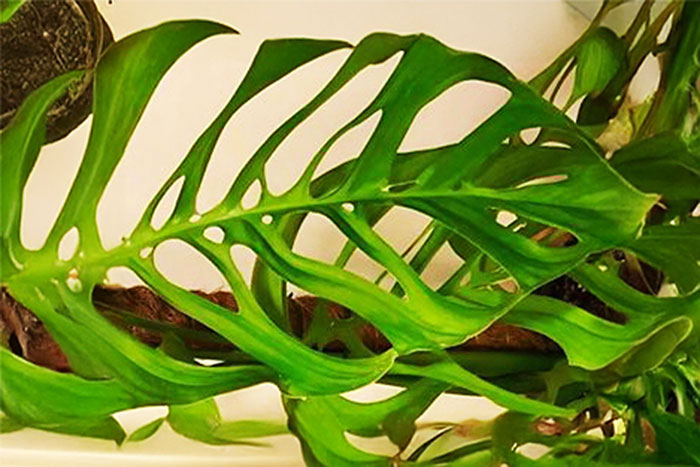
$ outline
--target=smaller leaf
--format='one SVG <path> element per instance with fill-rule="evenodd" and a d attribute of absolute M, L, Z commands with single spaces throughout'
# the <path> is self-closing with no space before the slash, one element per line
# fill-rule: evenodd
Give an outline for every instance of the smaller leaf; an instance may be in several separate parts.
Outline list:
<path fill-rule="evenodd" d="M 0 3 L 0 24 L 4 23 L 10 20 L 11 18 L 16 12 L 27 0 L 2 0 Z"/>
<path fill-rule="evenodd" d="M 253 445 L 262 445 L 263 443 L 250 441 L 249 439 L 288 433 L 286 427 L 280 423 L 265 421 L 246 421 L 226 422 L 222 420 L 218 407 L 215 401 L 211 398 L 186 405 L 171 406 L 167 420 L 174 431 L 188 438 L 212 445 L 242 444 Z"/>
<path fill-rule="evenodd" d="M 110 440 L 114 440 L 119 446 L 124 442 L 126 435 L 121 425 L 112 416 L 101 419 L 79 419 L 56 426 L 37 426 L 37 428 L 47 431 L 83 437 Z"/>
<path fill-rule="evenodd" d="M 289 432 L 285 424 L 271 421 L 243 420 L 241 421 L 225 422 L 215 430 L 215 435 L 220 438 L 224 439 L 235 440 L 247 439 L 288 434 Z"/>
<path fill-rule="evenodd" d="M 136 430 L 128 437 L 127 442 L 137 442 L 145 440 L 149 438 L 155 434 L 161 426 L 165 420 L 165 417 L 161 417 L 150 422 L 142 426 Z"/>
<path fill-rule="evenodd" d="M 595 30 L 579 47 L 576 57 L 577 63 L 574 87 L 567 106 L 571 104 L 584 95 L 601 92 L 618 72 L 625 62 L 626 54 L 623 42 L 613 31 L 607 28 L 602 27 Z"/>
<path fill-rule="evenodd" d="M 25 427 L 20 423 L 5 415 L 0 415 L 0 434 L 9 433 L 23 429 Z"/>
<path fill-rule="evenodd" d="M 687 418 L 676 415 L 663 412 L 652 412 L 648 414 L 648 418 L 654 428 L 656 436 L 657 454 L 665 463 L 674 463 L 695 465 L 700 464 L 700 450 L 697 449 L 700 444 L 700 426 L 695 422 Z"/>
<path fill-rule="evenodd" d="M 194 358 L 189 348 L 185 344 L 182 339 L 172 332 L 166 332 L 158 349 L 167 355 L 177 360 L 188 363 L 194 362 Z"/>
<path fill-rule="evenodd" d="M 406 448 L 410 442 L 416 430 L 415 421 L 415 416 L 411 413 L 404 410 L 400 410 L 391 413 L 386 417 L 382 424 L 382 428 L 390 440 L 402 450 Z"/>
<path fill-rule="evenodd" d="M 653 369 L 662 364 L 666 359 L 689 334 L 693 324 L 688 320 L 682 320 L 671 323 L 659 330 L 645 342 L 634 348 L 625 355 L 608 367 L 623 377 L 634 376 Z"/>

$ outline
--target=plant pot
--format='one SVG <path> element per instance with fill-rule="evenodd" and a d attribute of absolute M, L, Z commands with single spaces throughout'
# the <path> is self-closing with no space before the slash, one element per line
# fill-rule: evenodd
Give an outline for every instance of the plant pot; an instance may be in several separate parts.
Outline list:
<path fill-rule="evenodd" d="M 0 81 L 1 85 L 0 100 L 0 129 L 10 122 L 21 103 L 29 93 L 56 76 L 72 70 L 93 68 L 102 52 L 113 42 L 112 32 L 92 0 L 32 0 L 21 6 L 9 21 L 0 25 Z M 84 79 L 55 103 L 48 115 L 46 140 L 50 142 L 60 139 L 77 127 L 91 113 L 92 97 L 92 76 L 87 72 Z"/>

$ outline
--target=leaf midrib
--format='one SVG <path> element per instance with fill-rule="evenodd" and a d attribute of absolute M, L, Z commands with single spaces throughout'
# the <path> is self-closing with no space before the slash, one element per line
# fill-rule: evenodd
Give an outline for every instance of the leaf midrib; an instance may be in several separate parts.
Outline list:
<path fill-rule="evenodd" d="M 445 188 L 426 190 L 410 190 L 394 193 L 383 191 L 367 192 L 354 197 L 344 197 L 342 190 L 330 196 L 317 198 L 309 197 L 299 201 L 283 202 L 287 198 L 293 198 L 292 190 L 277 196 L 268 193 L 265 199 L 252 208 L 244 209 L 240 204 L 232 209 L 228 210 L 225 201 L 201 216 L 195 223 L 184 220 L 171 226 L 168 221 L 159 231 L 150 230 L 132 233 L 127 239 L 112 249 L 107 250 L 101 249 L 98 254 L 87 252 L 81 260 L 78 250 L 73 258 L 67 261 L 37 262 L 6 278 L 6 282 L 62 277 L 74 268 L 84 270 L 98 265 L 105 270 L 114 267 L 127 265 L 129 259 L 139 255 L 140 251 L 147 248 L 154 248 L 164 241 L 170 239 L 185 239 L 188 233 L 220 225 L 234 220 L 247 221 L 259 219 L 266 215 L 285 214 L 297 211 L 314 212 L 330 206 L 340 206 L 346 203 L 392 202 L 396 204 L 414 199 L 437 199 L 467 197 L 508 200 L 507 194 L 518 191 L 538 189 L 542 187 L 515 188 L 497 190 L 465 184 L 457 190 Z M 540 206 L 552 204 L 539 202 Z M 43 253 L 42 249 L 34 253 Z M 533 204 L 537 200 L 530 200 Z"/>

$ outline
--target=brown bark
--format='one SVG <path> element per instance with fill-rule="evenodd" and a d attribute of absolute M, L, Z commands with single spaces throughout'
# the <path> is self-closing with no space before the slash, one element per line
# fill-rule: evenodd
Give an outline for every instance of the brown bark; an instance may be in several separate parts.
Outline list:
<path fill-rule="evenodd" d="M 224 342 L 210 329 L 176 309 L 145 286 L 139 286 L 130 288 L 98 286 L 93 293 L 93 302 L 107 317 L 141 341 L 151 346 L 158 346 L 163 338 L 161 333 L 123 320 L 113 314 L 115 311 L 126 312 L 131 316 L 157 323 L 173 325 L 179 328 L 200 331 L 200 335 L 211 336 L 212 339 L 186 339 L 186 344 L 194 349 L 219 350 L 235 350 L 234 345 Z M 68 360 L 39 319 L 31 312 L 2 289 L 0 304 L 0 324 L 4 325 L 6 339 L 15 344 L 13 350 L 35 364 L 60 371 L 70 371 Z M 554 342 L 539 334 L 512 326 L 496 323 L 479 335 L 458 347 L 461 350 L 503 350 L 537 352 L 558 352 L 559 348 Z M 318 299 L 310 295 L 289 299 L 289 314 L 292 331 L 298 336 L 304 335 L 314 316 Z M 390 343 L 377 329 L 369 324 L 363 324 L 357 330 L 364 344 L 371 350 L 378 353 L 390 348 Z M 210 293 L 194 291 L 200 296 L 234 312 L 238 311 L 235 299 L 230 293 L 221 291 Z M 332 320 L 346 319 L 352 316 L 351 311 L 337 304 L 331 304 L 326 308 Z M 344 351 L 344 346 L 339 341 L 325 347 L 324 351 Z"/>

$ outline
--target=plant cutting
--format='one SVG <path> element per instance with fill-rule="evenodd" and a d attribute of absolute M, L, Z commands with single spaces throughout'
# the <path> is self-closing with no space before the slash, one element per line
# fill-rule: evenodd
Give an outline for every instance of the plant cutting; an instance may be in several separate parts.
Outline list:
<path fill-rule="evenodd" d="M 622 2 L 607 1 L 579 40 L 530 82 L 520 81 L 502 65 L 483 55 L 451 49 L 432 36 L 374 33 L 353 46 L 337 40 L 283 39 L 264 41 L 234 94 L 151 201 L 133 231 L 116 248 L 104 248 L 96 221 L 97 206 L 155 89 L 171 65 L 193 45 L 214 35 L 234 33 L 228 26 L 205 21 L 174 21 L 129 35 L 111 46 L 95 67 L 91 133 L 78 173 L 43 247 L 26 249 L 20 238 L 23 192 L 44 140 L 47 109 L 84 75 L 79 70 L 58 77 L 29 95 L 0 137 L 3 316 L 32 313 L 64 360 L 62 372 L 22 357 L 29 337 L 0 347 L 2 430 L 26 427 L 125 442 L 127 435 L 112 414 L 130 408 L 167 404 L 170 413 L 128 435 L 132 442 L 144 440 L 165 423 L 184 436 L 212 444 L 255 443 L 259 437 L 289 430 L 298 438 L 308 465 L 377 465 L 684 464 L 700 464 L 700 351 L 697 328 L 700 317 L 700 135 L 697 81 L 700 58 L 700 2 L 641 3 L 636 17 L 621 35 L 603 26 L 604 19 Z M 352 49 L 345 62 L 312 99 L 277 128 L 250 157 L 221 202 L 207 212 L 196 212 L 196 198 L 218 137 L 237 111 L 268 87 L 312 60 L 344 48 Z M 401 59 L 377 96 L 314 154 L 296 184 L 280 195 L 269 191 L 265 165 L 294 130 L 363 70 L 399 54 Z M 422 108 L 465 80 L 489 83 L 508 91 L 509 99 L 491 117 L 455 144 L 402 154 L 398 147 Z M 413 443 L 417 419 L 443 392 L 483 395 L 507 410 L 493 421 L 447 424 L 425 443 Z M 231 293 L 205 294 L 177 287 L 158 266 L 153 254 L 167 240 L 184 243 L 223 274 Z M 281 389 L 288 425 L 222 420 L 213 396 L 270 381 Z M 324 216 L 348 241 L 331 264 L 299 253 L 293 245 L 310 214 Z M 396 248 L 375 229 L 378 222 L 397 207 L 429 216 L 431 222 L 406 252 Z M 377 114 L 380 120 L 357 157 L 325 171 L 319 169 L 330 149 L 342 136 Z M 631 107 L 624 98 L 642 62 L 655 53 L 662 69 L 658 87 L 647 102 Z M 444 246 L 461 258 L 462 265 L 440 287 L 430 287 L 420 275 Z M 137 294 L 159 302 L 144 313 L 136 294 L 104 287 L 108 270 L 127 267 L 145 283 Z M 341 393 L 378 381 L 406 388 L 391 399 L 364 405 L 347 399 Z M 348 441 L 346 433 L 367 437 L 385 436 L 397 447 L 392 457 L 365 452 Z M 347 262 L 358 251 L 383 267 L 375 282 L 347 270 Z M 230 253 L 235 248 L 246 247 L 258 257 L 251 281 L 247 281 Z M 173 190 L 178 198 L 164 225 L 154 225 L 154 213 Z M 547 446 L 537 461 L 519 451 L 528 442 Z M 79 239 L 71 255 L 59 255 L 60 246 L 70 234 Z M 311 297 L 289 300 L 288 285 L 306 290 Z M 506 348 L 498 337 L 520 335 L 521 346 Z M 568 75 L 574 77 L 570 94 L 559 104 Z M 250 206 L 242 201 L 257 187 L 261 196 Z"/>

